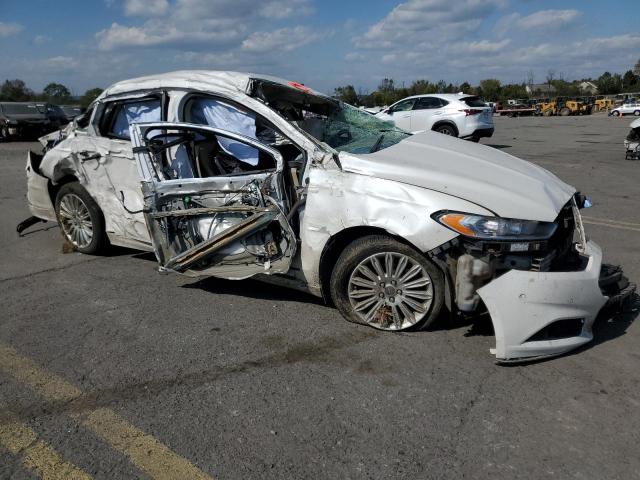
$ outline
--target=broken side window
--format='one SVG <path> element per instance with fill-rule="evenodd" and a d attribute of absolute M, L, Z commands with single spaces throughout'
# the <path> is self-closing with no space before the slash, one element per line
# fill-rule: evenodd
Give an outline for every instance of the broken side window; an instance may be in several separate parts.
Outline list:
<path fill-rule="evenodd" d="M 104 136 L 126 140 L 130 138 L 129 128 L 130 124 L 135 123 L 157 122 L 162 120 L 161 109 L 161 99 L 158 97 L 148 98 L 119 102 L 117 101 L 106 104 L 100 124 L 100 133 Z"/>

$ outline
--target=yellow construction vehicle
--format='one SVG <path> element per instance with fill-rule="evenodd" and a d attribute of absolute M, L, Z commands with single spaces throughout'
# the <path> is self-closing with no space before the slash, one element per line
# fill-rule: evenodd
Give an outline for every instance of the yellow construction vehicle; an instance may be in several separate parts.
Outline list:
<path fill-rule="evenodd" d="M 543 102 L 539 104 L 539 115 L 548 116 L 558 115 L 562 116 L 577 115 L 584 115 L 591 114 L 591 105 L 577 99 L 567 99 L 567 97 L 556 97 L 556 98 Z"/>
<path fill-rule="evenodd" d="M 603 96 L 598 96 L 595 100 L 593 108 L 593 112 L 604 111 L 609 111 L 615 107 L 615 101 L 611 98 L 606 98 Z"/>

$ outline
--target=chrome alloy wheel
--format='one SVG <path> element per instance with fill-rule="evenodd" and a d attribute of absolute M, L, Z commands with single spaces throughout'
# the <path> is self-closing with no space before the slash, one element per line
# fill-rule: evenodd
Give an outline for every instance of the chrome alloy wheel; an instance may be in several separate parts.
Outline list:
<path fill-rule="evenodd" d="M 66 238 L 77 248 L 85 248 L 91 244 L 93 237 L 93 225 L 88 208 L 81 198 L 75 194 L 69 193 L 60 200 L 59 209 L 59 217 L 61 227 Z"/>
<path fill-rule="evenodd" d="M 348 286 L 348 297 L 357 316 L 364 322 L 376 328 L 387 330 L 404 330 L 420 322 L 429 311 L 433 298 L 433 286 L 431 277 L 424 267 L 414 259 L 404 254 L 392 252 L 382 252 L 370 256 L 358 264 L 350 276 Z"/>

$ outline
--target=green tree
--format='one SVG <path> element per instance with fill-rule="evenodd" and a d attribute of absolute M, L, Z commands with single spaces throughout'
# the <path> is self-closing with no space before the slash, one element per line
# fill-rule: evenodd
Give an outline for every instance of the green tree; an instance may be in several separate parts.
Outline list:
<path fill-rule="evenodd" d="M 465 81 L 460 86 L 460 91 L 461 91 L 466 94 L 470 93 L 472 87 L 471 86 L 469 83 Z"/>
<path fill-rule="evenodd" d="M 600 94 L 617 94 L 621 92 L 623 85 L 622 77 L 618 74 L 613 75 L 607 71 L 602 74 L 598 79 L 596 83 Z"/>
<path fill-rule="evenodd" d="M 25 82 L 19 79 L 12 80 L 6 80 L 0 88 L 0 100 L 9 101 L 27 101 L 32 100 L 35 96 L 34 92 L 26 86 Z"/>
<path fill-rule="evenodd" d="M 103 89 L 99 88 L 93 88 L 88 90 L 87 90 L 81 98 L 80 96 L 80 102 L 81 106 L 86 107 L 98 97 L 103 91 Z"/>
<path fill-rule="evenodd" d="M 59 83 L 49 83 L 43 90 L 43 94 L 47 99 L 53 103 L 63 103 L 71 99 L 71 93 L 67 87 Z"/>
<path fill-rule="evenodd" d="M 628 89 L 632 89 L 640 87 L 639 82 L 640 84 L 640 77 L 634 74 L 632 70 L 627 70 L 622 78 L 623 89 L 627 90 Z"/>
<path fill-rule="evenodd" d="M 358 106 L 359 102 L 359 99 L 354 87 L 352 85 L 348 85 L 344 87 L 338 87 L 334 89 L 334 96 L 340 100 L 349 104 Z"/>
<path fill-rule="evenodd" d="M 501 82 L 496 79 L 486 79 L 480 81 L 480 88 L 483 96 L 485 100 L 492 101 L 496 101 L 500 98 Z"/>

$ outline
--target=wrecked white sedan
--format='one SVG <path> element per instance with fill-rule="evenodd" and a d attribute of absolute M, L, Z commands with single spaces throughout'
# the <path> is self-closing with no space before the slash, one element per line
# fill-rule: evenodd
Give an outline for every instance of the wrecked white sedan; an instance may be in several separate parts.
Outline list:
<path fill-rule="evenodd" d="M 579 211 L 585 198 L 546 170 L 494 149 L 431 132 L 412 135 L 387 122 L 298 84 L 270 77 L 227 72 L 184 71 L 119 82 L 106 90 L 44 156 L 31 152 L 28 161 L 28 204 L 35 218 L 58 221 L 65 238 L 80 252 L 97 253 L 109 243 L 155 251 L 162 271 L 240 279 L 258 275 L 292 287 L 303 288 L 334 303 L 347 320 L 386 330 L 398 331 L 431 325 L 444 307 L 453 312 L 489 312 L 496 332 L 495 357 L 504 361 L 561 354 L 592 340 L 592 322 L 609 297 L 600 290 L 602 251 L 586 239 Z M 611 282 L 621 279 L 620 270 L 606 272 Z"/>

